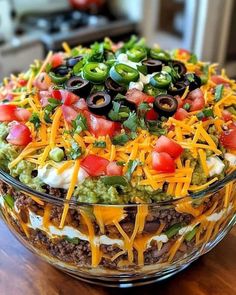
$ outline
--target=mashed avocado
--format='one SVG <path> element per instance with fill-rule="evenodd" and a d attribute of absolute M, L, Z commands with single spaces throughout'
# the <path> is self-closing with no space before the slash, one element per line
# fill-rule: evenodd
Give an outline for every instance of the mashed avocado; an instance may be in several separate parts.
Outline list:
<path fill-rule="evenodd" d="M 17 178 L 23 183 L 35 190 L 42 192 L 44 191 L 42 187 L 44 185 L 42 181 L 36 176 L 35 178 L 32 173 L 36 168 L 36 166 L 32 163 L 22 160 L 16 166 L 11 169 L 10 168 L 10 173 L 13 177 Z"/>
<path fill-rule="evenodd" d="M 42 186 L 43 184 L 38 177 L 33 177 L 32 173 L 34 169 L 35 171 L 36 166 L 33 164 L 24 160 L 19 162 L 14 168 L 10 169 L 8 167 L 9 163 L 13 161 L 18 155 L 19 154 L 19 150 L 15 147 L 8 143 L 7 144 L 6 138 L 9 132 L 9 128 L 7 124 L 1 123 L 0 126 L 0 168 L 5 171 L 9 173 L 12 176 L 19 179 L 21 182 L 38 191 L 43 191 Z"/>
<path fill-rule="evenodd" d="M 1 123 L 0 126 L 0 168 L 7 172 L 9 172 L 8 165 L 11 161 L 15 159 L 18 155 L 17 149 L 5 141 L 9 131 L 8 125 L 3 123 Z"/>
<path fill-rule="evenodd" d="M 204 172 L 200 163 L 199 159 L 196 159 L 192 156 L 191 151 L 186 149 L 181 156 L 181 159 L 184 163 L 186 160 L 190 160 L 190 164 L 191 168 L 193 168 L 192 180 L 191 184 L 196 185 L 201 185 L 207 182 L 207 177 Z"/>
<path fill-rule="evenodd" d="M 159 190 L 155 191 L 149 186 L 140 186 L 132 187 L 131 185 L 125 186 L 112 186 L 106 185 L 99 179 L 93 178 L 87 178 L 83 183 L 79 184 L 75 190 L 74 196 L 78 201 L 82 202 L 95 203 L 118 204 L 122 204 L 131 202 L 138 201 L 137 199 L 141 200 L 145 202 L 157 201 L 166 200 L 170 199 L 172 197 L 165 195 L 167 194 Z"/>

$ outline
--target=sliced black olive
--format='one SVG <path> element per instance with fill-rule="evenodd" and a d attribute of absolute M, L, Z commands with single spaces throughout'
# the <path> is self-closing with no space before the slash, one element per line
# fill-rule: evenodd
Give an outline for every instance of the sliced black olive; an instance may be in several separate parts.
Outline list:
<path fill-rule="evenodd" d="M 186 74 L 187 70 L 186 65 L 185 67 L 184 63 L 181 62 L 176 60 L 174 60 L 170 62 L 170 64 L 179 75 L 182 76 Z"/>
<path fill-rule="evenodd" d="M 184 92 L 187 86 L 183 81 L 178 81 L 180 82 L 177 82 L 168 89 L 168 93 L 174 96 L 177 95 L 182 95 Z"/>
<path fill-rule="evenodd" d="M 57 67 L 53 69 L 53 72 L 57 75 L 61 76 L 65 76 L 69 74 L 70 70 L 67 66 L 62 65 L 62 66 Z"/>
<path fill-rule="evenodd" d="M 160 95 L 156 97 L 154 102 L 153 105 L 154 108 L 157 113 L 162 116 L 167 117 L 173 116 L 177 109 L 178 105 L 178 101 L 171 95 L 166 94 L 164 95 Z"/>
<path fill-rule="evenodd" d="M 195 89 L 200 87 L 201 85 L 201 80 L 199 76 L 198 76 L 194 73 L 187 73 L 184 77 L 184 82 L 188 87 L 189 85 L 189 90 L 191 91 Z"/>
<path fill-rule="evenodd" d="M 147 67 L 147 71 L 149 75 L 150 74 L 154 72 L 158 72 L 162 70 L 162 63 L 163 65 L 162 61 L 157 60 L 153 59 L 147 59 L 143 61 L 142 60 L 142 65 L 146 66 Z"/>
<path fill-rule="evenodd" d="M 67 90 L 79 96 L 86 96 L 90 93 L 91 87 L 91 83 L 88 81 L 80 77 L 75 76 L 73 77 L 72 77 L 66 82 L 65 87 Z"/>
<path fill-rule="evenodd" d="M 66 66 L 72 68 L 80 61 L 83 59 L 83 56 L 81 55 L 78 56 L 69 58 L 66 60 Z"/>
<path fill-rule="evenodd" d="M 106 79 L 105 84 L 106 89 L 107 93 L 111 95 L 111 96 L 115 96 L 116 94 L 121 93 L 121 94 L 126 92 L 126 88 L 123 86 L 121 86 L 118 84 L 113 80 L 110 77 Z"/>
<path fill-rule="evenodd" d="M 111 96 L 107 93 L 103 91 L 100 91 L 91 95 L 87 98 L 86 102 L 88 106 L 89 110 L 95 114 L 100 115 L 107 115 L 109 111 L 110 111 L 112 107 L 112 103 Z"/>

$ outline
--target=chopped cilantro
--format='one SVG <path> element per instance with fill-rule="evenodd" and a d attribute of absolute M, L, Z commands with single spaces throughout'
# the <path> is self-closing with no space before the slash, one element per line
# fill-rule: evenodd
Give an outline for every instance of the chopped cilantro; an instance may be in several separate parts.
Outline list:
<path fill-rule="evenodd" d="M 32 123 L 33 123 L 34 126 L 37 131 L 40 127 L 41 123 L 38 113 L 37 115 L 37 113 L 33 113 L 30 119 L 28 120 Z"/>
<path fill-rule="evenodd" d="M 49 104 L 44 108 L 44 119 L 46 123 L 52 123 L 52 121 L 50 117 L 55 108 L 61 105 L 62 104 L 61 101 L 53 98 L 49 98 L 48 100 Z"/>
<path fill-rule="evenodd" d="M 115 101 L 113 101 L 113 109 L 109 112 L 108 117 L 113 121 L 120 121 L 129 117 L 130 113 L 130 109 L 128 107 L 124 106 L 123 106 L 119 103 Z"/>
<path fill-rule="evenodd" d="M 127 120 L 123 122 L 123 126 L 134 132 L 137 130 L 138 124 L 138 119 L 137 115 L 134 111 L 130 113 L 128 118 Z"/>
<path fill-rule="evenodd" d="M 223 92 L 224 86 L 223 84 L 220 84 L 216 86 L 215 89 L 215 101 L 217 102 L 221 100 Z"/>
<path fill-rule="evenodd" d="M 167 131 L 166 129 L 162 127 L 162 122 L 160 121 L 148 121 L 147 123 L 147 127 L 150 133 L 158 136 L 163 135 L 164 135 L 168 132 Z"/>
<path fill-rule="evenodd" d="M 214 113 L 212 109 L 210 108 L 206 108 L 204 109 L 200 112 L 196 114 L 197 118 L 200 120 L 202 120 L 204 118 L 214 117 Z"/>
<path fill-rule="evenodd" d="M 137 166 L 141 164 L 140 161 L 136 160 L 130 160 L 128 163 L 128 167 L 127 171 L 125 175 L 130 182 L 133 173 L 137 167 Z"/>
<path fill-rule="evenodd" d="M 91 51 L 90 52 L 88 55 L 87 60 L 92 62 L 102 62 L 104 59 L 104 45 L 105 44 L 96 42 L 90 46 Z"/>
<path fill-rule="evenodd" d="M 146 112 L 151 109 L 150 105 L 148 103 L 144 102 L 142 102 L 138 107 L 138 111 L 142 112 Z"/>
<path fill-rule="evenodd" d="M 113 137 L 112 142 L 114 145 L 123 145 L 129 141 L 129 136 L 127 134 L 123 133 L 124 134 L 115 135 L 117 136 Z"/>
<path fill-rule="evenodd" d="M 105 148 L 106 146 L 106 142 L 104 141 L 95 141 L 93 144 L 94 147 L 101 148 Z"/>
<path fill-rule="evenodd" d="M 45 66 L 45 70 L 48 74 L 52 68 L 52 64 L 51 63 L 47 63 L 46 68 Z"/>
<path fill-rule="evenodd" d="M 191 55 L 188 61 L 190 63 L 196 64 L 198 60 L 196 54 L 191 54 Z"/>
<path fill-rule="evenodd" d="M 187 80 L 190 82 L 194 82 L 195 81 L 194 74 L 190 73 L 187 75 Z"/>

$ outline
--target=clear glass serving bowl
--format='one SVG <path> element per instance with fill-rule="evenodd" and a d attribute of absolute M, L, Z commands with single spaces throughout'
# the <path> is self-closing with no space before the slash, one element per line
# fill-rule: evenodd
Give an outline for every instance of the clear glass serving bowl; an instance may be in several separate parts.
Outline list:
<path fill-rule="evenodd" d="M 49 263 L 74 277 L 88 282 L 110 286 L 128 287 L 136 285 L 140 285 L 164 279 L 187 267 L 193 261 L 213 248 L 229 231 L 235 222 L 236 200 L 235 187 L 236 172 L 233 172 L 207 189 L 180 199 L 152 204 L 116 205 L 102 205 L 67 202 L 54 196 L 39 193 L 27 187 L 4 172 L 0 170 L 0 212 L 6 224 L 23 245 Z M 68 209 L 64 225 L 60 227 L 62 213 L 64 208 Z"/>

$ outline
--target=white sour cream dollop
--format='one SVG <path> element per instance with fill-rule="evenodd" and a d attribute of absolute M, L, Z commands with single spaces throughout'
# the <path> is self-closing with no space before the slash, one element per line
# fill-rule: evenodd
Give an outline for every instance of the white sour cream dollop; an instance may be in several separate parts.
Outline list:
<path fill-rule="evenodd" d="M 46 165 L 43 167 L 38 169 L 38 176 L 43 182 L 51 187 L 56 188 L 68 189 L 70 184 L 74 168 L 73 166 L 67 169 L 63 172 L 60 174 L 57 173 L 57 169 L 53 167 Z M 87 172 L 82 168 L 80 168 L 79 171 L 78 176 L 77 183 L 82 183 L 85 179 L 85 178 L 89 176 Z"/>
<path fill-rule="evenodd" d="M 209 174 L 210 176 L 219 175 L 223 170 L 225 166 L 225 165 L 221 159 L 218 158 L 220 157 L 214 156 L 207 158 L 207 165 L 209 169 Z"/>
<path fill-rule="evenodd" d="M 235 166 L 236 164 L 236 155 L 230 153 L 226 153 L 225 155 L 225 159 L 228 161 L 229 161 L 230 166 Z"/>

